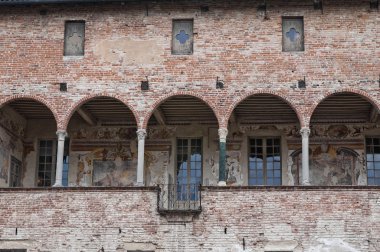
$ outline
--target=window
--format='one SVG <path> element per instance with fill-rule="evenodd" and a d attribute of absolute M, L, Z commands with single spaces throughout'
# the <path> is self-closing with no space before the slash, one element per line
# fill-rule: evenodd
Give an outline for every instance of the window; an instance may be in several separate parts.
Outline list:
<path fill-rule="evenodd" d="M 304 51 L 304 24 L 303 17 L 283 17 L 282 20 L 282 38 L 283 45 L 282 43 L 283 51 L 285 52 L 300 51 Z"/>
<path fill-rule="evenodd" d="M 172 42 L 172 54 L 179 55 L 189 55 L 193 53 L 193 20 L 173 20 Z"/>
<path fill-rule="evenodd" d="M 62 181 L 62 185 L 64 186 L 68 186 L 68 182 L 69 164 L 69 148 L 70 140 L 71 139 L 67 138 L 65 140 L 64 152 L 63 161 L 63 168 Z"/>
<path fill-rule="evenodd" d="M 83 21 L 67 21 L 65 24 L 64 46 L 64 55 L 67 56 L 83 56 L 84 54 L 84 46 L 85 26 L 85 22 Z"/>
<path fill-rule="evenodd" d="M 39 148 L 38 171 L 38 175 L 37 186 L 42 187 L 48 187 L 53 185 L 55 179 L 56 147 L 56 142 L 52 140 L 40 140 L 39 143 Z"/>
<path fill-rule="evenodd" d="M 281 157 L 280 142 L 280 138 L 253 138 L 249 140 L 249 151 L 250 149 L 249 158 L 249 185 L 281 185 Z"/>
<path fill-rule="evenodd" d="M 177 200 L 198 200 L 198 187 L 201 182 L 202 178 L 202 139 L 177 139 Z"/>
<path fill-rule="evenodd" d="M 13 156 L 11 156 L 11 160 L 10 175 L 10 181 L 9 186 L 12 187 L 20 187 L 21 185 L 21 167 L 22 169 L 21 161 L 19 160 Z"/>
<path fill-rule="evenodd" d="M 367 177 L 367 184 L 370 185 L 380 185 L 380 138 L 371 137 L 367 137 L 366 140 L 366 155 Z"/>

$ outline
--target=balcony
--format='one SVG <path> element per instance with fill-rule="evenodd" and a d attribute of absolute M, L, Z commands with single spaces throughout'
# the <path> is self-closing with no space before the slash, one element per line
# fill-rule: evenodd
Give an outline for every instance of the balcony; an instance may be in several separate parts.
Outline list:
<path fill-rule="evenodd" d="M 158 197 L 157 202 L 158 212 L 162 214 L 175 213 L 189 213 L 196 214 L 202 212 L 201 199 L 201 184 L 165 184 L 159 186 L 158 193 Z"/>

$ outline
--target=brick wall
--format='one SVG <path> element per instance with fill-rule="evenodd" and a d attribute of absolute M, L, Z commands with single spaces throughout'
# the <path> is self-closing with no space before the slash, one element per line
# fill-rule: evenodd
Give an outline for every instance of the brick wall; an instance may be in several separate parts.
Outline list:
<path fill-rule="evenodd" d="M 36 98 L 48 105 L 55 115 L 59 128 L 65 129 L 72 113 L 76 107 L 88 99 L 100 94 L 116 97 L 124 102 L 134 111 L 139 127 L 145 127 L 153 107 L 171 95 L 181 93 L 195 95 L 201 98 L 214 108 L 221 126 L 226 126 L 229 114 L 235 105 L 247 96 L 260 92 L 273 93 L 288 101 L 300 116 L 302 125 L 307 125 L 313 108 L 329 94 L 345 90 L 355 92 L 369 99 L 378 106 L 379 93 L 380 25 L 379 11 L 369 10 L 369 3 L 360 1 L 330 1 L 324 1 L 323 14 L 308 2 L 271 1 L 268 7 L 268 19 L 264 19 L 263 12 L 257 11 L 258 1 L 234 1 L 230 3 L 215 1 L 202 1 L 202 5 L 209 5 L 209 12 L 202 12 L 199 3 L 179 2 L 175 3 L 121 4 L 74 6 L 1 7 L 0 13 L 0 49 L 2 53 L 0 72 L 1 104 L 19 96 Z M 284 53 L 281 47 L 281 16 L 303 16 L 305 25 L 305 52 Z M 172 19 L 194 18 L 194 54 L 189 56 L 171 55 L 171 41 Z M 64 24 L 66 20 L 86 20 L 85 57 L 63 57 L 63 46 Z M 142 92 L 139 85 L 146 75 L 149 79 L 151 90 Z M 216 76 L 225 81 L 225 90 L 215 89 Z M 306 77 L 307 90 L 296 89 L 297 81 Z M 68 93 L 59 92 L 59 82 L 68 82 Z M 40 9 L 47 9 L 47 15 L 40 15 Z"/>
<path fill-rule="evenodd" d="M 203 211 L 191 221 L 184 217 L 173 216 L 167 217 L 161 215 L 156 211 L 157 195 L 153 188 L 140 189 L 122 188 L 46 189 L 20 190 L 2 189 L 0 200 L 0 248 L 26 248 L 30 251 L 102 251 L 126 251 L 130 249 L 142 249 L 158 251 L 258 251 L 287 249 L 287 251 L 376 251 L 380 249 L 378 241 L 380 235 L 379 224 L 380 196 L 378 188 L 363 188 L 333 187 L 321 189 L 315 187 L 305 188 L 218 188 L 208 187 L 202 194 Z"/>

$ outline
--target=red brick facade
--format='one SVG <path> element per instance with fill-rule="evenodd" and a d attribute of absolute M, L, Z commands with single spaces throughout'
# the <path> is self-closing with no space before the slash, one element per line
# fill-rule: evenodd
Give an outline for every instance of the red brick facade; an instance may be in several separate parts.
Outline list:
<path fill-rule="evenodd" d="M 259 94 L 271 94 L 286 102 L 296 113 L 300 128 L 309 126 L 312 113 L 326 98 L 338 93 L 354 93 L 367 100 L 380 112 L 380 15 L 378 10 L 370 8 L 369 2 L 352 0 L 323 1 L 323 11 L 314 9 L 311 1 L 268 1 L 266 14 L 257 7 L 262 1 L 159 1 L 77 5 L 0 6 L 0 106 L 22 98 L 33 99 L 46 105 L 53 113 L 58 130 L 67 130 L 71 118 L 79 107 L 95 97 L 108 96 L 121 101 L 132 111 L 139 129 L 147 129 L 149 120 L 156 108 L 172 96 L 187 95 L 199 98 L 211 108 L 218 120 L 218 127 L 186 129 L 179 127 L 186 134 L 206 139 L 202 144 L 208 148 L 202 160 L 202 184 L 216 185 L 218 181 L 218 128 L 229 128 L 229 119 L 237 105 L 247 98 Z M 75 149 L 71 162 L 77 158 L 71 171 L 71 183 L 79 187 L 64 189 L 0 189 L 0 248 L 11 249 L 25 248 L 29 251 L 224 251 L 380 251 L 380 196 L 378 187 L 357 187 L 367 183 L 364 157 L 366 129 L 376 135 L 378 129 L 377 120 L 372 128 L 364 128 L 345 142 L 338 135 L 330 146 L 318 140 L 313 141 L 316 164 L 334 151 L 330 160 L 336 161 L 342 147 L 349 147 L 359 155 L 353 156 L 353 167 L 364 167 L 352 171 L 353 187 L 286 187 L 291 184 L 286 171 L 299 180 L 301 135 L 290 130 L 265 128 L 260 138 L 268 132 L 283 140 L 288 137 L 289 143 L 281 145 L 281 183 L 282 187 L 239 187 L 248 184 L 249 168 L 249 133 L 226 147 L 236 162 L 242 163 L 233 187 L 205 187 L 202 193 L 202 211 L 193 217 L 187 213 L 162 216 L 157 210 L 157 191 L 152 187 L 78 188 L 93 185 L 84 180 L 92 176 L 93 160 L 106 160 L 106 148 L 114 147 L 88 127 L 88 137 L 79 134 L 81 125 L 73 128 Z M 34 187 L 39 179 L 37 175 L 38 136 L 26 142 L 6 130 L 8 154 L 24 161 L 24 187 Z M 147 139 L 150 156 L 163 171 L 165 183 L 176 177 L 174 151 L 175 133 L 167 131 L 166 138 Z M 190 55 L 171 55 L 172 23 L 174 19 L 194 19 L 194 53 Z M 293 17 L 302 16 L 304 21 L 305 52 L 282 52 L 282 16 Z M 65 20 L 85 20 L 85 56 L 63 57 Z M 114 137 L 112 144 L 125 141 L 113 158 L 116 163 L 128 162 L 137 167 L 137 147 L 134 127 L 133 139 Z M 140 85 L 148 77 L 150 89 L 142 92 Z M 68 83 L 68 92 L 59 92 L 59 83 Z M 224 81 L 224 89 L 215 88 L 217 78 Z M 52 139 L 52 130 L 41 133 L 42 137 Z M 298 81 L 305 79 L 307 88 L 298 88 Z M 7 187 L 9 174 L 3 173 L 2 178 Z M 123 134 L 131 138 L 131 125 Z M 142 171 L 148 167 L 142 157 Z M 326 135 L 330 137 L 327 126 L 323 125 Z M 361 185 L 358 181 L 360 176 L 366 179 Z M 148 185 L 157 183 L 152 176 Z M 96 144 L 102 145 L 103 152 L 98 150 Z M 149 168 L 149 175 L 158 171 Z M 316 166 L 314 170 L 326 177 Z M 348 175 L 343 168 L 340 173 Z M 209 6 L 206 11 L 200 6 Z"/>
<path fill-rule="evenodd" d="M 0 220 L 1 248 L 28 248 L 28 251 L 103 251 L 128 251 L 137 246 L 151 248 L 143 251 L 267 251 L 275 246 L 284 248 L 275 251 L 379 251 L 379 189 L 319 188 L 301 189 L 294 188 L 272 189 L 226 188 L 222 189 L 212 188 L 202 191 L 203 211 L 189 222 L 184 218 L 165 217 L 156 211 L 156 191 L 151 189 L 143 190 L 137 189 L 113 188 L 100 190 L 95 188 L 78 190 L 59 190 L 1 191 L 0 203 L 2 213 Z"/>
<path fill-rule="evenodd" d="M 58 128 L 65 129 L 72 113 L 76 107 L 96 94 L 117 97 L 131 109 L 136 117 L 140 128 L 145 128 L 154 107 L 170 95 L 185 93 L 199 97 L 213 108 L 221 127 L 226 127 L 228 117 L 238 102 L 255 93 L 270 93 L 278 96 L 288 102 L 298 115 L 302 126 L 308 126 L 311 113 L 319 102 L 332 93 L 343 91 L 357 92 L 379 108 L 378 101 L 380 44 L 378 11 L 369 9 L 369 4 L 353 1 L 325 1 L 323 12 L 301 4 L 285 4 L 280 1 L 271 1 L 267 13 L 268 19 L 264 19 L 255 2 L 240 1 L 236 3 L 204 3 L 209 6 L 209 12 L 201 12 L 199 4 L 183 3 L 164 4 L 150 3 L 146 15 L 146 6 L 139 4 L 89 6 L 2 7 L 0 44 L 3 52 L 0 65 L 1 103 L 23 96 L 34 97 L 48 106 L 56 117 Z M 114 43 L 120 40 L 138 41 L 151 41 L 160 50 L 149 52 L 154 59 L 147 59 L 146 63 L 135 64 L 127 55 L 124 59 L 109 60 L 110 55 L 96 53 L 99 42 Z M 281 37 L 281 16 L 304 16 L 305 31 L 305 52 L 282 52 Z M 171 55 L 171 35 L 172 19 L 194 18 L 194 54 L 185 56 Z M 65 20 L 86 20 L 85 57 L 63 57 L 64 24 Z M 140 90 L 140 81 L 145 80 L 145 75 L 149 78 L 151 89 L 144 92 Z M 215 89 L 216 76 L 225 81 L 225 88 L 221 90 Z M 305 77 L 307 86 L 305 90 L 296 89 L 297 81 Z M 59 82 L 68 82 L 68 93 L 59 92 Z M 47 15 L 39 15 L 41 9 L 47 9 Z"/>

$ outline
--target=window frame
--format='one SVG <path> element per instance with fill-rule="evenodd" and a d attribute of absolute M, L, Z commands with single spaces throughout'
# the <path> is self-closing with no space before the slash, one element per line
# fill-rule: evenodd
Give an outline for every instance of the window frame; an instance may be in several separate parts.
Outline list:
<path fill-rule="evenodd" d="M 280 136 L 274 135 L 276 136 L 271 136 L 265 135 L 267 136 L 248 136 L 247 145 L 247 170 L 248 170 L 247 174 L 248 186 L 282 186 L 283 180 L 282 175 L 283 177 L 282 164 L 283 160 L 282 153 L 282 137 Z M 268 164 L 267 157 L 267 142 L 268 138 L 273 140 L 278 139 L 279 141 L 279 153 L 280 159 L 278 162 L 280 166 L 279 170 L 280 172 L 280 177 L 279 175 L 280 182 L 278 185 L 274 184 L 268 185 L 267 180 L 267 162 Z M 255 183 L 257 184 L 251 184 L 250 181 L 251 177 L 250 160 L 250 155 L 252 154 L 251 149 L 251 140 L 254 139 L 260 139 L 262 140 L 263 158 L 263 176 L 260 178 L 264 181 L 263 182 L 262 184 Z M 275 169 L 273 169 L 274 173 Z M 258 178 L 260 177 L 255 177 Z"/>
<path fill-rule="evenodd" d="M 84 20 L 66 20 L 64 24 L 64 39 L 63 56 L 66 57 L 84 57 L 85 53 L 85 49 L 86 33 L 86 21 Z M 67 34 L 68 24 L 70 24 L 71 23 L 83 23 L 83 53 L 81 54 L 71 55 L 67 55 L 66 49 L 67 41 L 67 37 L 66 39 Z"/>
<path fill-rule="evenodd" d="M 16 156 L 11 155 L 10 160 L 9 180 L 9 187 L 20 187 L 22 183 L 21 182 L 21 177 L 23 168 L 22 165 L 22 161 L 15 157 Z M 15 173 L 13 164 L 15 160 L 16 164 L 17 162 L 19 167 L 18 169 Z M 17 182 L 16 183 L 16 185 L 12 185 L 15 183 L 13 182 Z M 13 180 L 15 179 L 13 178 L 16 177 L 16 181 Z M 13 175 L 16 174 L 16 176 Z"/>
<path fill-rule="evenodd" d="M 380 165 L 380 161 L 375 161 L 375 157 L 373 155 L 372 161 L 368 161 L 368 154 L 370 154 L 374 155 L 376 153 L 373 151 L 373 153 L 368 153 L 367 139 L 371 139 L 372 147 L 373 149 L 374 150 L 375 146 L 373 143 L 373 139 L 378 139 L 379 141 L 379 145 L 375 145 L 380 148 L 380 136 L 376 135 L 373 136 L 366 136 L 364 137 L 365 155 L 365 164 L 367 179 L 367 186 L 376 186 L 380 185 L 380 183 L 377 184 L 376 182 L 376 178 L 378 178 L 380 181 L 380 175 L 379 177 L 376 177 L 375 171 L 376 171 L 375 167 L 375 163 L 379 163 L 379 167 Z M 370 170 L 373 170 L 373 173 L 374 175 L 370 177 L 369 174 L 368 164 L 369 162 L 373 163 L 373 168 Z M 369 183 L 371 177 L 372 178 L 373 178 L 374 183 L 372 184 Z M 378 169 L 378 170 L 380 174 L 380 169 Z M 380 153 L 380 152 L 378 153 L 379 155 Z"/>
<path fill-rule="evenodd" d="M 305 52 L 305 25 L 304 16 L 282 16 L 281 19 L 282 40 L 282 52 L 288 52 L 292 53 L 297 52 Z M 300 50 L 286 50 L 285 47 L 285 39 L 284 35 L 286 31 L 285 32 L 284 21 L 287 20 L 302 20 L 302 49 Z"/>
<path fill-rule="evenodd" d="M 176 187 L 179 185 L 183 185 L 186 186 L 187 194 L 190 194 L 190 195 L 186 195 L 191 197 L 191 191 L 192 190 L 194 190 L 197 186 L 197 184 L 195 184 L 191 183 L 191 150 L 192 145 L 191 144 L 191 140 L 199 140 L 201 141 L 200 146 L 201 157 L 200 164 L 201 164 L 200 171 L 199 183 L 202 184 L 203 178 L 203 158 L 204 160 L 203 153 L 203 137 L 176 137 L 175 140 L 176 143 L 175 148 L 175 178 L 174 182 Z M 186 163 L 187 167 L 190 167 L 189 169 L 187 168 L 186 178 L 187 184 L 179 183 L 177 169 L 178 171 L 178 140 L 186 140 L 188 141 L 187 148 L 187 154 L 188 158 Z M 195 199 L 190 198 L 189 200 L 187 197 L 183 198 L 178 196 L 177 194 L 176 198 L 179 201 L 185 200 L 183 201 L 189 201 L 198 200 L 197 195 L 196 193 L 195 195 Z M 178 194 L 178 190 L 180 190 L 181 189 L 177 188 L 176 193 Z M 197 176 L 194 177 L 197 179 Z M 190 186 L 194 185 L 194 187 Z M 195 173 L 196 175 L 196 170 Z"/>
<path fill-rule="evenodd" d="M 36 169 L 36 177 L 35 181 L 36 187 L 50 187 L 54 185 L 56 172 L 57 152 L 57 139 L 38 139 L 37 145 L 38 149 L 37 153 L 37 157 L 36 164 L 37 162 Z M 41 141 L 51 141 L 52 143 L 52 161 L 51 166 L 52 164 L 51 173 L 51 185 L 38 185 L 39 176 L 40 168 L 40 163 L 41 145 Z"/>
<path fill-rule="evenodd" d="M 194 19 L 190 18 L 186 18 L 182 19 L 172 19 L 172 26 L 171 45 L 171 55 L 180 56 L 193 55 L 194 53 Z M 180 52 L 175 52 L 174 48 L 175 32 L 174 30 L 175 26 L 175 22 L 180 22 L 183 21 L 191 22 L 192 26 L 192 32 L 190 36 L 191 41 L 191 45 L 190 52 L 186 53 Z"/>

